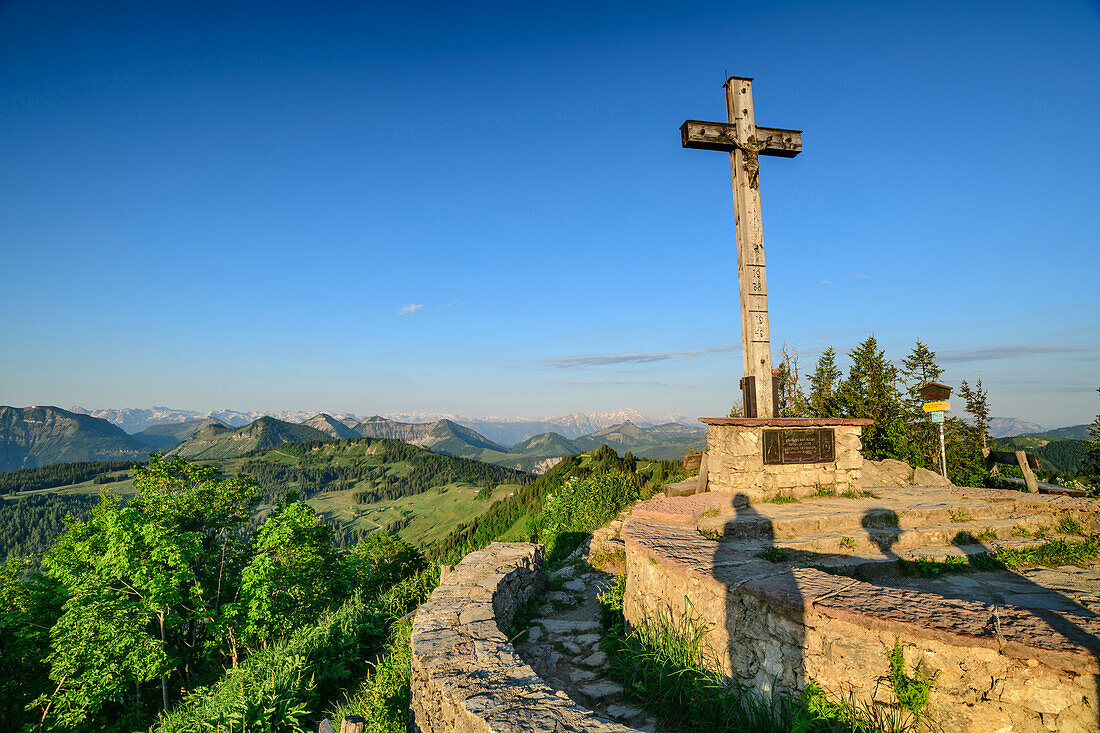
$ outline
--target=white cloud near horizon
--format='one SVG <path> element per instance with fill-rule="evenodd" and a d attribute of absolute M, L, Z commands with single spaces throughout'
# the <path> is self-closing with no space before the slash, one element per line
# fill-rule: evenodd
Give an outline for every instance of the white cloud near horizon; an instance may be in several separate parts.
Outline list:
<path fill-rule="evenodd" d="M 423 308 L 423 304 L 411 304 L 402 307 L 398 310 L 397 315 L 400 316 L 404 316 L 414 314 L 419 311 Z"/>
<path fill-rule="evenodd" d="M 1087 354 L 1099 352 L 1100 348 L 1084 346 L 1067 346 L 1033 345 L 1022 344 L 967 350 L 946 350 L 937 353 L 937 359 L 946 362 L 974 361 L 983 360 L 1008 359 L 1040 354 Z"/>

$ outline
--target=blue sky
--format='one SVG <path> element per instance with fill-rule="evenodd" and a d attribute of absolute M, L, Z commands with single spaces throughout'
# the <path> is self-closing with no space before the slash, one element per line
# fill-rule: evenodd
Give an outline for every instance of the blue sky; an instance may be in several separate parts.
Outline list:
<path fill-rule="evenodd" d="M 1100 10 L 1091 3 L 461 3 L 403 8 L 397 4 L 9 2 L 0 12 L 0 403 L 379 412 L 424 410 L 474 415 L 537 415 L 631 407 L 655 414 L 715 415 L 729 410 L 742 372 L 728 159 L 721 153 L 681 149 L 678 128 L 685 118 L 722 119 L 724 74 L 753 75 L 758 124 L 804 129 L 802 156 L 763 160 L 761 176 L 773 343 L 798 349 L 806 373 L 827 344 L 844 353 L 871 331 L 896 360 L 919 338 L 938 352 L 950 383 L 983 377 L 994 412 L 1054 426 L 1090 421 L 1100 410 L 1100 256 L 1097 252 L 1100 175 Z"/>

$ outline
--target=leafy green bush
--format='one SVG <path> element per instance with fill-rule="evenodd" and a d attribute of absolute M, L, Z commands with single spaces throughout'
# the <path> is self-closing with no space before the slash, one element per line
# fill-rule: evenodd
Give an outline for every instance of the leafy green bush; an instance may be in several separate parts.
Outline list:
<path fill-rule="evenodd" d="M 546 498 L 542 510 L 535 523 L 538 539 L 547 547 L 547 556 L 550 563 L 565 557 L 580 544 L 584 535 L 602 526 L 615 517 L 621 509 L 639 498 L 638 488 L 632 479 L 626 474 L 616 472 L 592 475 L 586 478 L 575 478 L 570 480 L 558 491 Z"/>

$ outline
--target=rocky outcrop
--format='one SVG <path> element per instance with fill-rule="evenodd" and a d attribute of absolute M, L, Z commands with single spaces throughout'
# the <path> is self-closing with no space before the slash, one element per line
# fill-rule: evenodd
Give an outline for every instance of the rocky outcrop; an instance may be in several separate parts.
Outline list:
<path fill-rule="evenodd" d="M 924 468 L 914 468 L 901 461 L 890 459 L 885 459 L 880 461 L 864 460 L 862 469 L 861 482 L 862 486 L 866 488 L 874 487 L 885 488 L 916 486 L 951 486 L 950 481 L 939 474 Z"/>
<path fill-rule="evenodd" d="M 415 616 L 411 641 L 412 658 L 410 729 L 422 733 L 564 733 L 590 731 L 601 733 L 631 733 L 633 729 L 603 720 L 571 700 L 565 693 L 551 689 L 517 653 L 502 629 L 510 625 L 517 610 L 543 589 L 543 546 L 527 543 L 493 543 L 487 549 L 469 554 L 449 572 Z"/>

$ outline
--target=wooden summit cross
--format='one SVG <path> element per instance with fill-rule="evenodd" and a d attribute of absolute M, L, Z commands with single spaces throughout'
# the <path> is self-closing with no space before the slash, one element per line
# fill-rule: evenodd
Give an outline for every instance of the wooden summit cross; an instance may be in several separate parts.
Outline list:
<path fill-rule="evenodd" d="M 725 151 L 730 154 L 733 191 L 745 378 L 742 382 L 745 417 L 774 417 L 773 385 L 759 181 L 759 155 L 794 157 L 802 150 L 801 131 L 755 126 L 751 86 L 752 77 L 730 77 L 725 84 L 728 124 L 688 120 L 680 127 L 683 147 Z"/>

